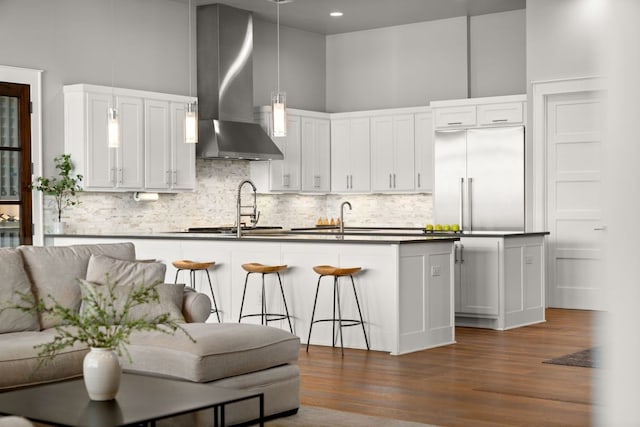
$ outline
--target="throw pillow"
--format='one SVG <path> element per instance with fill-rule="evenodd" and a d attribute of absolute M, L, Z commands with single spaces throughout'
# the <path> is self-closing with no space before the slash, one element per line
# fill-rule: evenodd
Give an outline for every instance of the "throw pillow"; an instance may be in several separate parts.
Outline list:
<path fill-rule="evenodd" d="M 154 286 L 158 293 L 159 301 L 155 301 L 139 305 L 130 309 L 128 317 L 128 321 L 135 321 L 144 319 L 149 320 L 167 313 L 170 319 L 179 322 L 185 322 L 182 311 L 184 288 L 184 284 L 174 284 L 158 283 L 156 284 L 147 286 Z M 83 302 L 81 308 L 81 313 L 87 312 L 88 308 L 84 300 L 93 295 L 95 299 L 106 301 L 108 297 L 109 287 L 107 286 L 81 279 L 81 289 Z M 128 296 L 133 289 L 138 287 L 147 285 L 137 283 L 129 285 L 116 285 L 113 291 L 113 310 L 117 313 L 122 313 Z"/>
<path fill-rule="evenodd" d="M 19 252 L 13 249 L 0 249 L 0 333 L 18 332 L 25 331 L 36 331 L 41 330 L 36 312 L 25 312 L 21 310 L 7 307 L 18 306 L 35 305 L 35 298 L 31 289 L 31 285 L 23 265 L 23 261 Z"/>
<path fill-rule="evenodd" d="M 103 255 L 91 255 L 87 269 L 86 280 L 92 282 L 104 285 L 116 283 L 120 286 L 125 285 L 142 284 L 149 285 L 157 283 L 164 283 L 166 268 L 165 264 L 157 262 L 141 262 L 125 261 L 113 258 Z"/>

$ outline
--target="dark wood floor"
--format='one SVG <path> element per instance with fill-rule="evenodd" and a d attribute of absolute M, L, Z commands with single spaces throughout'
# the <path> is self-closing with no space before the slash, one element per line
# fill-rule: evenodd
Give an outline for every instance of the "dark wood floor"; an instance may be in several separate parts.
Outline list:
<path fill-rule="evenodd" d="M 546 364 L 541 361 L 585 349 L 593 345 L 598 314 L 591 311 L 547 309 L 547 323 L 502 332 L 475 328 L 456 328 L 456 344 L 400 356 L 391 356 L 382 352 L 347 350 L 343 359 L 338 348 L 313 346 L 307 354 L 303 347 L 300 354 L 300 365 L 302 376 L 302 404 L 444 426 L 586 426 L 592 424 L 593 396 L 592 387 L 600 372 L 596 369 Z"/>

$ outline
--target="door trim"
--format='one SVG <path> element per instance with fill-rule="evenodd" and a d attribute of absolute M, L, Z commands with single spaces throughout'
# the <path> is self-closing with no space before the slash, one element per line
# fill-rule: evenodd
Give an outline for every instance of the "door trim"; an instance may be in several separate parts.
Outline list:
<path fill-rule="evenodd" d="M 42 75 L 43 71 L 39 70 L 0 65 L 0 81 L 4 81 L 12 83 L 28 84 L 31 88 L 31 101 L 32 105 L 31 122 L 31 157 L 33 165 L 32 172 L 32 176 L 42 176 Z M 32 220 L 34 225 L 33 230 L 33 245 L 44 245 L 44 240 L 43 236 L 44 232 L 43 221 L 44 217 L 43 206 L 43 197 L 42 192 L 37 191 L 33 191 L 32 196 Z"/>

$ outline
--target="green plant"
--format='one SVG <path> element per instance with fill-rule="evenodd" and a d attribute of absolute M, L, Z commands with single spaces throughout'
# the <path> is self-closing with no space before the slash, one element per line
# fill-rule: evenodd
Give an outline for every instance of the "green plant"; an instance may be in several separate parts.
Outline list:
<path fill-rule="evenodd" d="M 120 355 L 126 354 L 129 359 L 131 358 L 126 348 L 131 334 L 136 331 L 158 331 L 172 335 L 179 330 L 186 334 L 191 341 L 195 342 L 192 336 L 181 326 L 180 322 L 170 318 L 169 313 L 150 316 L 132 316 L 132 312 L 137 308 L 159 303 L 160 299 L 157 287 L 160 283 L 156 283 L 148 286 L 135 284 L 125 287 L 109 281 L 107 275 L 107 284 L 95 287 L 90 282 L 79 281 L 82 292 L 81 310 L 59 304 L 51 295 L 47 295 L 51 303 L 47 305 L 41 298 L 34 303 L 32 297 L 27 294 L 22 296 L 23 303 L 9 308 L 18 309 L 25 312 L 36 312 L 54 316 L 61 320 L 63 324 L 54 328 L 56 332 L 52 341 L 34 346 L 38 350 L 39 366 L 51 361 L 60 351 L 77 343 L 82 343 L 90 347 L 110 348 Z M 127 291 L 123 299 L 122 290 Z"/>
<path fill-rule="evenodd" d="M 74 206 L 80 203 L 77 197 L 77 192 L 81 192 L 82 188 L 78 183 L 83 180 L 83 176 L 78 174 L 74 176 L 71 173 L 74 168 L 70 154 L 62 154 L 54 158 L 55 167 L 58 171 L 58 176 L 49 178 L 41 177 L 37 177 L 35 182 L 32 186 L 32 188 L 54 197 L 57 213 L 58 221 L 61 221 L 62 212 L 64 208 Z"/>

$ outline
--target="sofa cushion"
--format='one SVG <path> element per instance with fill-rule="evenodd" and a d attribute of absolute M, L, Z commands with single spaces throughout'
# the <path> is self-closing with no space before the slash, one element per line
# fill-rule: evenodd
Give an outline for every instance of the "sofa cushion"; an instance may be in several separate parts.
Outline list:
<path fill-rule="evenodd" d="M 158 293 L 159 300 L 135 306 L 130 309 L 128 315 L 128 321 L 135 321 L 144 319 L 150 320 L 167 313 L 169 314 L 169 319 L 179 322 L 184 322 L 185 320 L 182 314 L 182 309 L 184 289 L 184 284 L 168 284 L 160 283 L 155 285 L 155 288 Z M 81 279 L 81 289 L 83 301 L 81 310 L 89 310 L 90 305 L 86 305 L 85 302 L 91 295 L 96 302 L 109 301 L 108 295 L 110 287 Z M 114 299 L 111 303 L 115 313 L 122 313 L 128 297 L 134 287 L 143 286 L 140 284 L 133 285 L 117 285 L 113 290 L 113 295 Z"/>
<path fill-rule="evenodd" d="M 34 310 L 32 313 L 9 307 L 19 305 L 35 305 L 35 298 L 32 292 L 29 279 L 24 269 L 23 261 L 19 252 L 14 249 L 0 249 L 0 333 L 40 330 L 37 314 Z"/>
<path fill-rule="evenodd" d="M 52 341 L 55 334 L 55 329 L 42 330 L 44 331 L 22 332 L 0 334 L 0 390 L 11 389 L 17 387 L 51 382 L 81 376 L 83 359 L 88 350 L 86 346 L 80 344 L 61 350 L 51 363 L 45 364 L 38 369 L 39 362 L 38 353 L 34 346 Z"/>
<path fill-rule="evenodd" d="M 102 255 L 91 255 L 86 274 L 86 280 L 103 285 L 116 283 L 120 286 L 124 285 L 141 284 L 151 285 L 157 283 L 163 283 L 165 278 L 166 265 L 159 262 L 141 262 L 125 261 Z"/>
<path fill-rule="evenodd" d="M 148 374 L 160 375 L 198 382 L 207 382 L 262 370 L 297 361 L 299 353 L 300 338 L 284 330 L 260 325 L 231 323 L 220 324 L 214 323 L 188 323 L 183 326 L 197 342 L 193 342 L 183 333 L 177 330 L 174 336 L 155 331 L 132 334 L 128 350 L 132 359 L 122 358 L 121 362 L 125 370 Z"/>
<path fill-rule="evenodd" d="M 86 277 L 89 260 L 92 254 L 99 254 L 123 260 L 135 261 L 135 249 L 133 243 L 117 243 L 111 244 L 74 245 L 65 247 L 20 246 L 18 250 L 22 255 L 26 272 L 31 282 L 35 295 L 48 305 L 51 303 L 49 295 L 60 304 L 70 308 L 79 308 L 80 302 L 80 290 L 78 279 Z M 44 330 L 61 324 L 61 320 L 50 315 L 40 315 L 40 325 Z"/>

